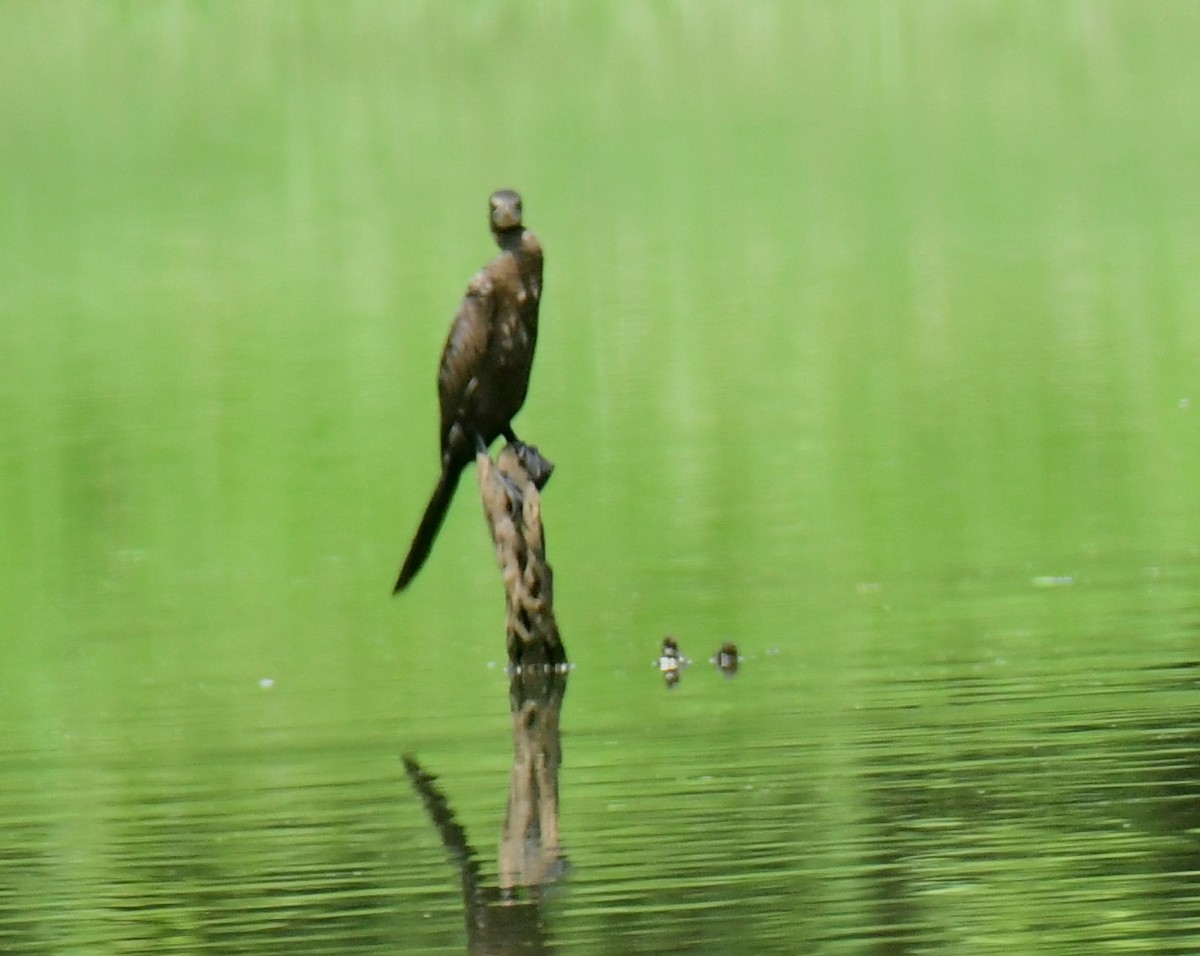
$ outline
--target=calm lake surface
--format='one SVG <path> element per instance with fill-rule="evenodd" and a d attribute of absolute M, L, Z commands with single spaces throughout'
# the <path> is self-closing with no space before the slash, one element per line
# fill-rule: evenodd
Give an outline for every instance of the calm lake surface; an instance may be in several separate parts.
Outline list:
<path fill-rule="evenodd" d="M 1193 953 L 1200 950 L 1200 223 L 1200 5 L 1185 3 L 772 4 L 96 3 L 8 4 L 0 12 L 0 616 L 5 661 L 0 704 L 0 951 L 16 953 Z M 401 598 L 388 593 L 437 471 L 435 365 L 466 281 L 491 255 L 486 198 L 498 186 L 517 186 L 547 254 L 539 356 L 518 431 L 558 463 L 543 500 L 559 623 L 573 667 L 530 719 L 510 713 L 502 590 L 470 470 L 426 569 Z M 503 843 L 519 735 L 532 729 L 562 754 L 541 764 L 541 829 Z M 693 662 L 670 689 L 655 662 L 667 632 Z M 724 640 L 743 656 L 733 679 L 708 662 Z M 542 868 L 513 878 L 513 855 Z"/>

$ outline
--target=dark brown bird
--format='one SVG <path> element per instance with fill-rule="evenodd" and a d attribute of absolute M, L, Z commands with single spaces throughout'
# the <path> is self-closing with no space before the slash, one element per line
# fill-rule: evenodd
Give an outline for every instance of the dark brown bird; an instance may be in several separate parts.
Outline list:
<path fill-rule="evenodd" d="M 438 378 L 441 425 L 441 473 L 395 585 L 394 593 L 404 589 L 423 566 L 440 528 L 462 472 L 479 449 L 485 449 L 500 435 L 513 442 L 517 441 L 510 422 L 525 401 L 536 343 L 543 268 L 543 252 L 535 235 L 523 226 L 521 196 L 513 190 L 499 190 L 490 197 L 490 228 L 501 252 L 473 277 L 456 314 L 442 354 Z"/>

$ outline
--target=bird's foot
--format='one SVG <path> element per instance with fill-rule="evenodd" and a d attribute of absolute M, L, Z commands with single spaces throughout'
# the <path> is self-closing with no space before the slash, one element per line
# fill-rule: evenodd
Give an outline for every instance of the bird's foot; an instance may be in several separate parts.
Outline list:
<path fill-rule="evenodd" d="M 554 463 L 542 456 L 536 447 L 516 440 L 511 444 L 521 464 L 529 475 L 535 486 L 539 491 L 543 489 L 553 473 L 555 467 Z"/>

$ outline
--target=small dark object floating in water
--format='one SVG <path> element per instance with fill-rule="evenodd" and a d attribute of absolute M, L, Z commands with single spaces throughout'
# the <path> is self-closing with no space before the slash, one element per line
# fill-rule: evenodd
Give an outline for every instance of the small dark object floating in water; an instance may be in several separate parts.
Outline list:
<path fill-rule="evenodd" d="M 690 663 L 679 649 L 676 639 L 668 634 L 663 641 L 658 664 L 660 670 L 666 672 L 680 669 Z"/>
<path fill-rule="evenodd" d="M 732 642 L 727 641 L 722 644 L 712 661 L 720 671 L 728 677 L 734 676 L 738 670 L 740 659 L 736 645 Z"/>
<path fill-rule="evenodd" d="M 676 639 L 670 635 L 666 635 L 663 641 L 660 656 L 657 661 L 658 668 L 662 673 L 668 688 L 678 683 L 682 669 L 692 663 L 680 651 Z"/>

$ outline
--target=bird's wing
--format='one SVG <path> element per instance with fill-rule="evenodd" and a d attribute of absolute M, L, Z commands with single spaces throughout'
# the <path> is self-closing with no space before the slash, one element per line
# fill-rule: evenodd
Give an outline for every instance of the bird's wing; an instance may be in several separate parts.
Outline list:
<path fill-rule="evenodd" d="M 477 274 L 471 281 L 456 314 L 443 350 L 438 378 L 439 395 L 442 414 L 441 431 L 444 450 L 449 438 L 449 431 L 457 421 L 461 421 L 477 386 L 476 377 L 488 348 L 490 334 L 494 324 L 492 320 L 495 307 L 493 282 L 485 270 Z"/>

